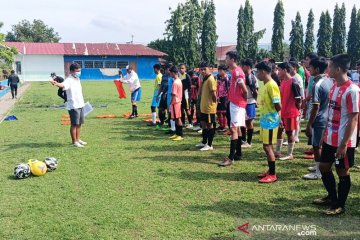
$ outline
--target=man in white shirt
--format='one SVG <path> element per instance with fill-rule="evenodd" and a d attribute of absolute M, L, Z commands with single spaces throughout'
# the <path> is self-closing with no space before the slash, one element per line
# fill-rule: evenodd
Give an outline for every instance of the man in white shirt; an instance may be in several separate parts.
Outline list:
<path fill-rule="evenodd" d="M 70 64 L 70 75 L 66 78 L 64 82 L 60 83 L 53 80 L 50 82 L 55 86 L 62 88 L 66 91 L 67 97 L 67 102 L 66 106 L 69 113 L 71 122 L 70 133 L 72 140 L 73 146 L 78 147 L 84 147 L 87 143 L 80 139 L 80 132 L 81 126 L 84 122 L 84 108 L 85 104 L 82 92 L 82 88 L 80 80 L 81 72 L 80 66 L 76 63 Z"/>
<path fill-rule="evenodd" d="M 126 67 L 127 73 L 127 75 L 120 79 L 119 80 L 124 83 L 128 83 L 131 94 L 132 109 L 132 113 L 130 117 L 128 118 L 132 119 L 138 117 L 137 105 L 136 102 L 139 101 L 140 101 L 141 95 L 141 88 L 140 81 L 136 72 L 134 71 L 133 70 L 132 66 L 127 65 L 129 66 Z"/>
<path fill-rule="evenodd" d="M 357 62 L 356 67 L 357 71 L 352 73 L 351 76 L 353 82 L 357 84 L 359 84 L 360 82 L 360 60 L 358 61 Z"/>

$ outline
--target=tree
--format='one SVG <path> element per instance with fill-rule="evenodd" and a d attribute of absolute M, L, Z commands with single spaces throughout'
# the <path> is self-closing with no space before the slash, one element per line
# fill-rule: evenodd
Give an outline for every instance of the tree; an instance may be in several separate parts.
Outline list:
<path fill-rule="evenodd" d="M 331 46 L 332 54 L 334 55 L 342 53 L 346 52 L 345 51 L 346 30 L 345 24 L 346 12 L 344 3 L 343 3 L 341 8 L 339 8 L 338 4 L 335 5 L 333 22 L 332 41 L 332 48 Z"/>
<path fill-rule="evenodd" d="M 210 0 L 210 2 L 206 2 L 205 13 L 204 12 L 203 22 L 203 26 L 201 38 L 201 46 L 202 60 L 206 61 L 212 64 L 216 64 L 216 48 L 217 44 L 216 44 L 218 37 L 216 33 L 215 11 L 215 6 L 213 0 Z"/>
<path fill-rule="evenodd" d="M 349 55 L 351 59 L 352 67 L 354 67 L 356 62 L 356 61 L 360 59 L 359 48 L 360 50 L 360 17 L 358 17 L 358 15 L 360 16 L 360 11 L 359 9 L 359 14 L 357 14 L 357 10 L 355 6 L 354 4 L 352 11 L 347 41 L 347 52 Z"/>
<path fill-rule="evenodd" d="M 284 34 L 284 18 L 285 14 L 282 0 L 279 0 L 275 8 L 274 13 L 273 28 L 273 32 L 271 42 L 271 49 L 273 56 L 275 60 L 282 61 L 284 57 L 284 48 L 283 44 Z"/>
<path fill-rule="evenodd" d="M 167 25 L 165 35 L 167 39 L 167 40 L 171 41 L 171 57 L 174 61 L 175 64 L 185 62 L 185 47 L 183 33 L 183 6 L 182 4 L 178 4 L 177 8 L 173 11 L 171 11 L 171 17 L 170 19 L 166 21 Z"/>
<path fill-rule="evenodd" d="M 244 19 L 244 9 L 242 5 L 241 4 L 238 14 L 237 33 L 237 46 L 236 48 L 239 54 L 239 59 L 244 59 L 245 57 L 245 40 L 244 31 L 245 33 L 244 24 L 245 26 Z"/>
<path fill-rule="evenodd" d="M 304 47 L 303 36 L 304 38 L 303 27 L 301 21 L 301 17 L 299 12 L 297 12 L 296 16 L 295 21 L 292 21 L 292 29 L 290 33 L 290 53 L 291 57 L 294 57 L 299 60 L 300 59 L 304 56 L 303 50 L 304 52 Z"/>
<path fill-rule="evenodd" d="M 320 19 L 319 28 L 317 35 L 318 38 L 317 41 L 318 56 L 330 57 L 332 56 L 331 51 L 331 46 L 332 46 L 331 42 L 332 34 L 331 19 L 330 15 L 328 11 L 325 12 L 327 13 L 322 12 L 321 15 Z"/>
<path fill-rule="evenodd" d="M 167 54 L 164 58 L 165 60 L 170 62 L 174 62 L 173 56 L 171 55 L 172 47 L 172 43 L 170 40 L 163 38 L 165 39 L 158 39 L 154 41 L 151 41 L 148 45 L 148 47 L 154 49 L 158 50 Z"/>
<path fill-rule="evenodd" d="M 305 55 L 309 53 L 314 52 L 314 44 L 315 40 L 314 33 L 314 19 L 315 21 L 314 15 L 312 9 L 310 9 L 308 16 L 306 34 L 305 34 L 304 53 Z"/>
<path fill-rule="evenodd" d="M 258 42 L 263 36 L 266 30 L 265 29 L 255 32 L 254 31 L 253 9 L 250 4 L 249 0 L 246 0 L 245 5 L 242 11 L 242 4 L 240 7 L 238 18 L 238 25 L 237 48 L 239 52 L 239 60 L 245 58 L 250 58 L 255 59 L 258 51 Z"/>
<path fill-rule="evenodd" d="M 201 36 L 203 21 L 203 15 L 204 17 L 203 8 L 205 6 L 200 6 L 197 0 L 191 0 L 186 2 L 183 9 L 184 13 L 183 24 L 184 22 L 184 33 L 183 33 L 185 49 L 185 61 L 183 61 L 187 66 L 192 67 L 197 66 L 200 61 L 201 57 L 201 50 L 200 46 L 201 42 Z"/>
<path fill-rule="evenodd" d="M 15 59 L 15 55 L 18 53 L 16 49 L 17 48 L 11 47 L 11 48 L 7 46 L 4 44 L 3 43 L 5 39 L 5 35 L 2 33 L 0 33 L 0 68 L 5 69 L 9 69 L 13 63 Z M 0 29 L 2 28 L 3 24 L 4 23 L 0 22 Z"/>
<path fill-rule="evenodd" d="M 12 26 L 12 31 L 7 33 L 6 37 L 6 41 L 21 42 L 59 42 L 60 38 L 58 33 L 54 31 L 52 27 L 47 26 L 42 20 L 35 19 L 31 24 L 28 20 L 23 20 L 17 24 Z"/>

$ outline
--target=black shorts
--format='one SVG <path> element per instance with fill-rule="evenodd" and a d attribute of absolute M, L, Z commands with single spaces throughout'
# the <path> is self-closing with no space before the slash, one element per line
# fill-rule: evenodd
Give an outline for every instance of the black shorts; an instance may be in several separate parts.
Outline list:
<path fill-rule="evenodd" d="M 70 120 L 72 125 L 80 125 L 84 123 L 84 108 L 78 108 L 76 109 L 72 109 L 68 111 L 70 116 Z"/>
<path fill-rule="evenodd" d="M 215 115 L 217 114 L 207 114 L 201 113 L 200 116 L 200 121 L 202 122 L 211 123 L 215 123 Z"/>
<path fill-rule="evenodd" d="M 227 109 L 228 98 L 226 97 L 220 97 L 219 100 L 217 107 L 217 112 L 223 112 L 225 113 Z"/>
<path fill-rule="evenodd" d="M 181 109 L 185 109 L 183 110 L 188 111 L 190 108 L 189 100 L 190 102 L 189 98 L 187 101 L 185 98 L 183 98 L 181 104 Z"/>
<path fill-rule="evenodd" d="M 164 99 L 162 95 L 161 97 L 159 105 L 159 108 L 163 109 L 167 109 L 167 96 L 164 97 Z"/>
<path fill-rule="evenodd" d="M 320 162 L 327 163 L 331 163 L 335 162 L 335 166 L 336 168 L 345 169 L 353 167 L 354 163 L 355 148 L 347 148 L 347 153 L 345 158 L 343 159 L 338 159 L 338 161 L 335 160 L 335 156 L 337 149 L 337 147 L 334 147 L 325 143 L 323 143 L 322 151 L 321 155 Z"/>

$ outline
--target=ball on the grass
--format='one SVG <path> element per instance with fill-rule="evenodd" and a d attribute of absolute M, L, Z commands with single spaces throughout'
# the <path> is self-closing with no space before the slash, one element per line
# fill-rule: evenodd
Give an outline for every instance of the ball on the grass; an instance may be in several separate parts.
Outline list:
<path fill-rule="evenodd" d="M 31 173 L 36 176 L 41 176 L 45 175 L 47 171 L 47 167 L 45 163 L 41 161 L 31 159 L 29 160 L 29 164 L 31 171 Z"/>
<path fill-rule="evenodd" d="M 53 171 L 57 169 L 58 164 L 58 160 L 55 158 L 53 157 L 49 157 L 44 160 L 46 161 L 44 161 L 47 167 L 47 171 Z"/>
<path fill-rule="evenodd" d="M 21 179 L 29 177 L 31 172 L 30 168 L 28 164 L 20 163 L 22 164 L 18 164 L 14 169 L 14 177 L 18 179 Z"/>

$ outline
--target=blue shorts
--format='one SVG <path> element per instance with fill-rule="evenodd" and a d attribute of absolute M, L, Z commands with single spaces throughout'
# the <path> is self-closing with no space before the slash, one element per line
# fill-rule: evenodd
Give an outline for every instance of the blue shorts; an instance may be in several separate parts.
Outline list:
<path fill-rule="evenodd" d="M 136 102 L 140 101 L 141 97 L 141 87 L 139 87 L 139 88 L 135 90 L 135 91 L 131 93 L 131 101 Z"/>
<path fill-rule="evenodd" d="M 325 128 L 312 128 L 312 137 L 311 135 L 312 142 L 312 146 L 315 147 L 321 147 L 321 141 L 323 137 L 325 130 Z"/>
<path fill-rule="evenodd" d="M 255 119 L 256 115 L 256 105 L 255 103 L 253 104 L 247 104 L 246 109 L 246 120 L 250 120 Z"/>
<path fill-rule="evenodd" d="M 157 100 L 158 90 L 154 90 L 153 98 L 152 101 L 151 106 L 154 107 L 159 107 L 159 105 L 160 99 L 158 103 Z"/>

